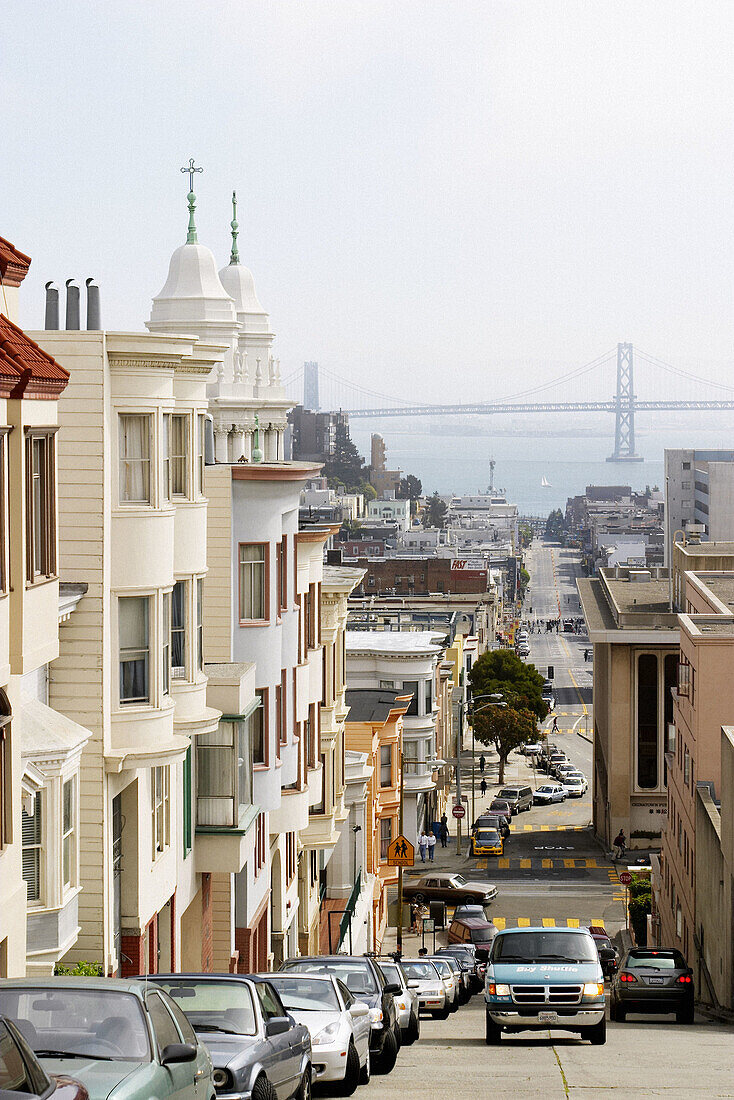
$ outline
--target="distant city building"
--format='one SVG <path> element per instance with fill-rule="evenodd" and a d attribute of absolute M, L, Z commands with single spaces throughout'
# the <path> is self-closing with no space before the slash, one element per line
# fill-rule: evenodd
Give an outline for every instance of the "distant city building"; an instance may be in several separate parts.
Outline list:
<path fill-rule="evenodd" d="M 313 412 L 301 406 L 297 406 L 288 413 L 291 436 L 291 448 L 292 458 L 299 461 L 324 462 L 334 455 L 335 451 L 338 425 L 348 430 L 348 417 L 346 413 L 336 412 Z"/>
<path fill-rule="evenodd" d="M 402 470 L 387 470 L 386 465 L 386 448 L 383 436 L 374 432 L 371 436 L 370 471 L 370 481 L 380 497 L 392 492 L 398 493 L 402 474 Z"/>

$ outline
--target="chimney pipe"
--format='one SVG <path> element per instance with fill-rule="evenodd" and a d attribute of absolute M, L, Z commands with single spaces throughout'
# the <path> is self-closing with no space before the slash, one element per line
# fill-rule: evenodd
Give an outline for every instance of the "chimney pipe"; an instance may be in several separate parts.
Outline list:
<path fill-rule="evenodd" d="M 59 290 L 55 283 L 50 281 L 45 284 L 46 297 L 45 304 L 45 330 L 59 330 Z"/>
<path fill-rule="evenodd" d="M 85 283 L 87 290 L 87 318 L 86 329 L 96 331 L 101 330 L 100 292 L 98 286 L 93 278 L 87 278 Z"/>
<path fill-rule="evenodd" d="M 80 326 L 80 289 L 73 279 L 67 279 L 65 284 L 67 289 L 66 306 L 66 330 L 79 330 Z"/>

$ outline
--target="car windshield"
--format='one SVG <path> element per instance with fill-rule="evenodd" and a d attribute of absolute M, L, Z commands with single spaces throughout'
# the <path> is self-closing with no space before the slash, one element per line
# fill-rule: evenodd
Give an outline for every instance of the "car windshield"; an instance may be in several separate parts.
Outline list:
<path fill-rule="evenodd" d="M 393 962 L 386 962 L 380 961 L 379 964 L 387 983 L 403 984 L 402 973 L 401 975 L 400 968 Z"/>
<path fill-rule="evenodd" d="M 624 967 L 630 969 L 638 968 L 671 969 L 685 969 L 685 964 L 683 957 L 674 952 L 634 951 L 629 954 Z"/>
<path fill-rule="evenodd" d="M 606 937 L 598 936 L 594 938 L 598 948 L 602 950 L 614 950 L 610 940 Z"/>
<path fill-rule="evenodd" d="M 272 974 L 268 979 L 278 992 L 285 1008 L 289 1010 L 314 1011 L 340 1011 L 340 1005 L 331 981 L 299 975 Z"/>
<path fill-rule="evenodd" d="M 499 798 L 512 799 L 519 797 L 519 791 L 515 789 L 505 788 L 499 792 Z"/>
<path fill-rule="evenodd" d="M 433 962 L 440 975 L 443 977 L 451 977 L 451 970 L 446 960 L 440 959 L 434 959 Z"/>
<path fill-rule="evenodd" d="M 501 841 L 498 832 L 493 829 L 481 829 L 477 831 L 476 836 L 477 843 L 481 845 L 492 846 L 500 845 Z"/>
<path fill-rule="evenodd" d="M 345 984 L 352 994 L 356 995 L 373 994 L 378 992 L 377 984 L 369 964 L 365 961 L 350 958 L 343 961 L 331 959 L 324 961 L 317 959 L 294 960 L 287 963 L 284 969 L 289 972 L 298 971 L 302 973 L 317 974 L 337 977 Z"/>
<path fill-rule="evenodd" d="M 46 987 L 0 988 L 0 1013 L 11 1017 L 35 1052 L 50 1057 L 55 1053 L 103 1060 L 149 1062 L 151 1057 L 147 1026 L 141 1001 L 131 993 L 96 988 L 78 989 L 61 984 L 53 989 Z"/>
<path fill-rule="evenodd" d="M 492 926 L 486 926 L 488 927 L 473 928 L 471 932 L 472 943 L 485 943 L 490 941 L 496 936 L 496 929 Z"/>
<path fill-rule="evenodd" d="M 492 956 L 493 962 L 509 962 L 513 961 L 530 962 L 544 960 L 578 962 L 594 961 L 599 958 L 591 935 L 578 932 L 560 932 L 552 930 L 539 931 L 515 932 L 497 937 L 495 941 Z"/>
<path fill-rule="evenodd" d="M 179 980 L 157 978 L 156 983 L 164 989 L 179 1005 L 189 1019 L 195 1030 L 202 1032 L 219 1032 L 227 1034 L 256 1035 L 257 1026 L 250 988 L 246 983 L 235 981 L 198 980 L 188 978 Z"/>
<path fill-rule="evenodd" d="M 457 874 L 452 877 L 452 883 L 455 885 L 463 885 L 467 884 L 467 879 L 463 876 Z"/>
<path fill-rule="evenodd" d="M 439 976 L 435 966 L 432 962 L 417 960 L 408 960 L 402 959 L 402 965 L 404 970 L 409 979 L 421 981 L 431 980 L 435 981 Z"/>

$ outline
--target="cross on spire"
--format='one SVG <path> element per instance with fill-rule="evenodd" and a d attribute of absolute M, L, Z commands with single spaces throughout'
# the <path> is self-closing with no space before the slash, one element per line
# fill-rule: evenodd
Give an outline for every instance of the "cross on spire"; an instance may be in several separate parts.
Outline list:
<path fill-rule="evenodd" d="M 187 197 L 189 212 L 189 220 L 187 236 L 187 243 L 197 243 L 198 240 L 194 217 L 194 213 L 196 204 L 195 197 L 193 190 L 194 174 L 203 172 L 203 168 L 195 166 L 194 158 L 190 158 L 188 166 L 180 169 L 181 173 L 189 173 L 189 183 L 190 189 Z"/>

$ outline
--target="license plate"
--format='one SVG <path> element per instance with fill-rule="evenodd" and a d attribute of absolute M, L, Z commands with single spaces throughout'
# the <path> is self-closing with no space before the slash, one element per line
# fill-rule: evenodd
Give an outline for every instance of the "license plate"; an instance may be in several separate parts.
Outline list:
<path fill-rule="evenodd" d="M 661 985 L 664 983 L 664 979 L 661 977 L 649 977 L 649 984 L 654 985 Z"/>
<path fill-rule="evenodd" d="M 553 1011 L 544 1011 L 538 1013 L 538 1019 L 539 1023 L 556 1023 L 558 1018 L 557 1013 Z"/>

